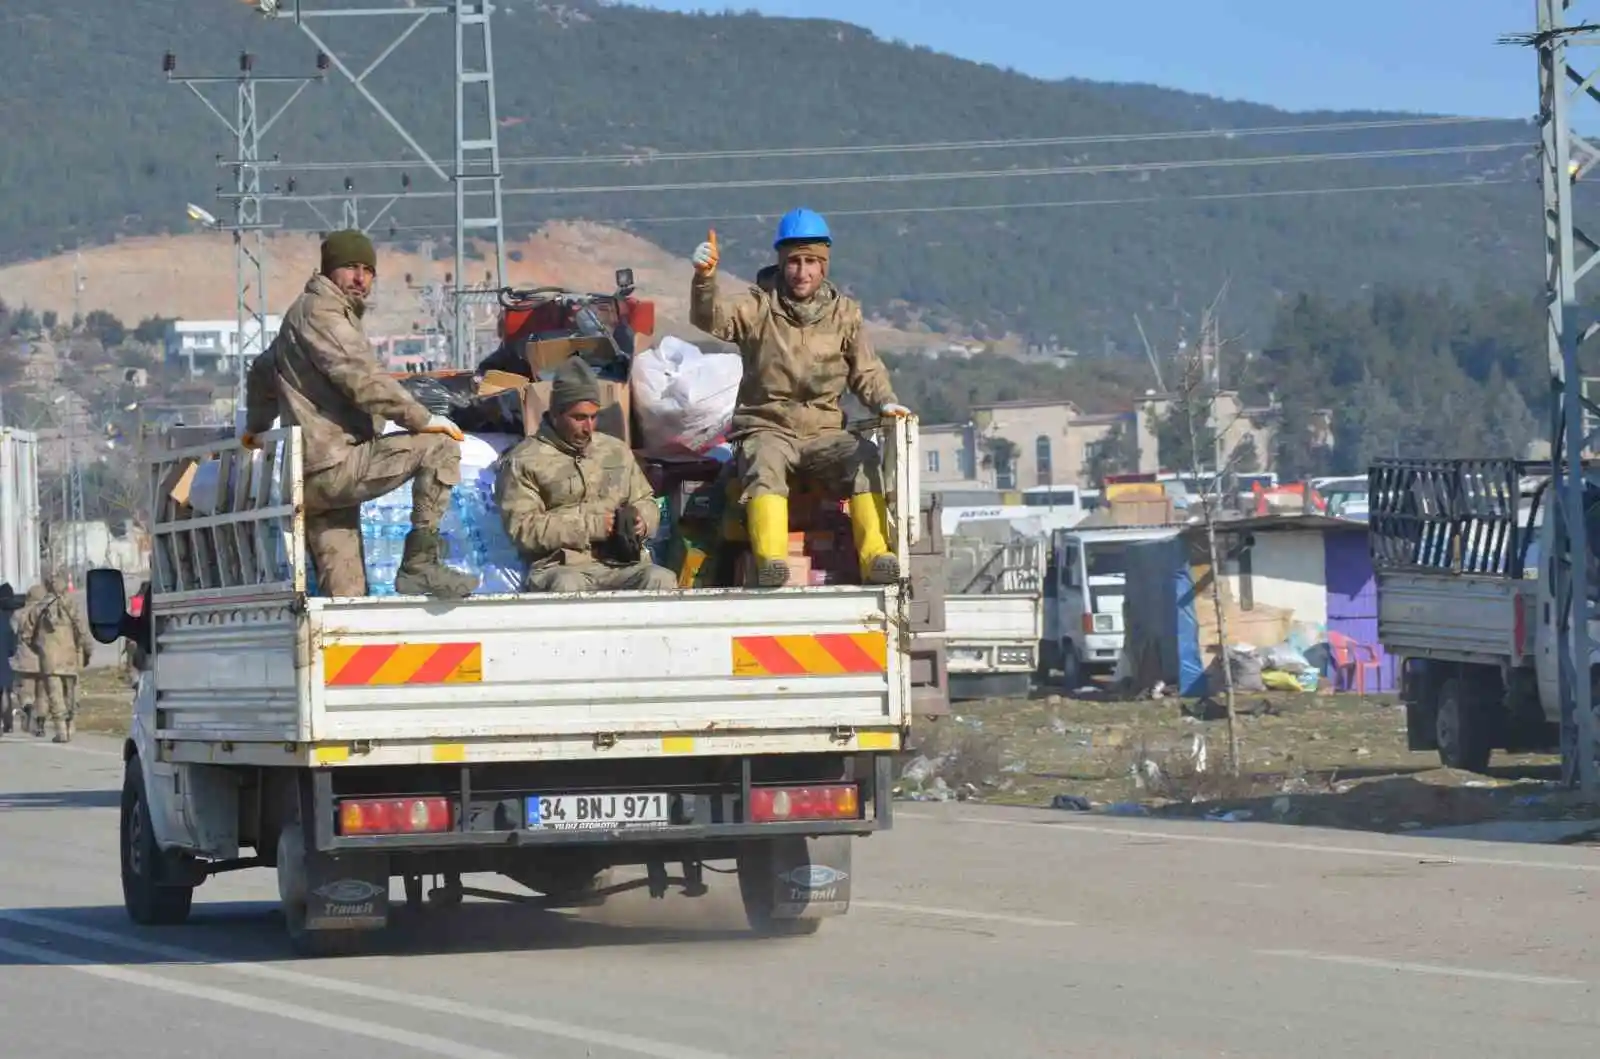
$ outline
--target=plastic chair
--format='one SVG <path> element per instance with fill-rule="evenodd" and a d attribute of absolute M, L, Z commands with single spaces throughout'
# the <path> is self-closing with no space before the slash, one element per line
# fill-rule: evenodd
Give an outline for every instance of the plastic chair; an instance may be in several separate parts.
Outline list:
<path fill-rule="evenodd" d="M 1381 671 L 1382 661 L 1375 647 L 1357 641 L 1345 634 L 1329 631 L 1327 638 L 1336 679 L 1343 685 L 1341 690 L 1349 691 L 1353 682 L 1356 693 L 1367 694 L 1367 672 L 1372 672 L 1374 691 L 1381 683 Z"/>

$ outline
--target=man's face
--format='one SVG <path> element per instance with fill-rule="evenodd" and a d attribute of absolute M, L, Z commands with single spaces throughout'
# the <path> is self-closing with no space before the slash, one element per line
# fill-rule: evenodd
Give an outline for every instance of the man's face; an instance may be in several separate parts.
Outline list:
<path fill-rule="evenodd" d="M 363 304 L 370 298 L 375 287 L 376 279 L 375 272 L 363 263 L 338 267 L 328 276 L 341 291 L 351 298 Z"/>
<path fill-rule="evenodd" d="M 823 259 L 809 254 L 792 254 L 785 258 L 783 269 L 785 283 L 792 296 L 799 300 L 804 300 L 812 296 L 820 287 L 825 271 Z"/>
<path fill-rule="evenodd" d="M 594 402 L 582 401 L 553 416 L 554 427 L 561 438 L 574 448 L 580 451 L 585 450 L 591 442 L 595 429 L 600 406 Z"/>

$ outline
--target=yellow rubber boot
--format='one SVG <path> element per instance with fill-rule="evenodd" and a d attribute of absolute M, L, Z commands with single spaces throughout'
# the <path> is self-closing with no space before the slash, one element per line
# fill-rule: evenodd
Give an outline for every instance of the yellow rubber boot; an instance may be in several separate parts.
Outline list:
<path fill-rule="evenodd" d="M 849 502 L 849 512 L 854 542 L 859 559 L 862 581 L 867 584 L 892 584 L 900 579 L 899 561 L 889 548 L 886 539 L 888 516 L 886 498 L 880 494 L 864 493 L 852 497 Z"/>
<path fill-rule="evenodd" d="M 789 572 L 787 562 L 789 534 L 788 497 L 770 493 L 750 499 L 746 506 L 746 520 L 756 567 L 756 587 L 771 588 L 784 586 L 788 582 Z"/>

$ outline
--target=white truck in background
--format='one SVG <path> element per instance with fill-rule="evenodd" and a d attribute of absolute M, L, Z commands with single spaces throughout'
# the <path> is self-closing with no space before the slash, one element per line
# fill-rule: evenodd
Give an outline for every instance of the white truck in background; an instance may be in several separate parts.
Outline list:
<path fill-rule="evenodd" d="M 1123 609 L 1126 574 L 1126 548 L 1134 542 L 1174 537 L 1183 526 L 1145 526 L 1081 528 L 1053 533 L 1044 593 L 1043 645 L 1040 671 L 1061 670 L 1064 690 L 1074 692 L 1094 674 L 1109 674 L 1114 670 L 1123 650 L 1125 631 Z"/>
<path fill-rule="evenodd" d="M 477 596 L 451 603 L 408 597 L 323 598 L 306 594 L 299 429 L 274 430 L 254 456 L 230 440 L 161 454 L 156 463 L 151 587 L 137 618 L 128 613 L 121 573 L 95 569 L 87 582 L 91 629 L 102 644 L 126 636 L 142 649 L 121 801 L 121 872 L 126 911 L 139 924 L 175 924 L 188 918 L 195 888 L 212 875 L 256 866 L 274 868 L 290 937 L 302 952 L 345 952 L 390 920 L 390 879 L 401 877 L 407 907 L 450 906 L 470 895 L 554 906 L 594 903 L 625 888 L 702 895 L 707 864 L 730 862 L 752 930 L 766 934 L 807 934 L 848 908 L 852 884 L 851 839 L 891 827 L 891 762 L 909 731 L 910 643 L 907 585 Z M 918 534 L 915 418 L 859 427 L 881 440 L 894 546 L 905 570 Z M 196 461 L 216 459 L 225 494 L 214 515 L 175 502 L 168 486 Z M 466 873 L 498 873 L 542 897 L 465 887 Z M 611 885 L 609 869 L 642 865 L 646 878 Z"/>
<path fill-rule="evenodd" d="M 1561 712 L 1558 681 L 1557 630 L 1550 561 L 1553 521 L 1548 518 L 1550 465 L 1506 459 L 1469 460 L 1380 459 L 1369 468 L 1368 523 L 1378 594 L 1378 637 L 1386 652 L 1398 657 L 1410 750 L 1437 750 L 1443 765 L 1477 772 L 1486 768 L 1494 751 L 1551 752 L 1560 748 Z M 1589 468 L 1585 507 L 1600 504 L 1600 473 Z M 1590 640 L 1600 643 L 1600 621 L 1590 621 Z M 1591 596 L 1600 586 L 1590 579 Z M 1591 680 L 1600 671 L 1591 663 Z"/>
<path fill-rule="evenodd" d="M 36 435 L 30 432 L 9 428 L 0 428 L 0 583 L 9 583 L 17 593 L 22 593 L 41 581 L 41 548 L 42 540 L 38 464 L 38 444 Z"/>
<path fill-rule="evenodd" d="M 1013 523 L 1004 519 L 961 523 L 955 536 L 946 537 L 946 590 L 944 631 L 928 634 L 941 640 L 945 649 L 950 700 L 957 701 L 996 697 L 1024 697 L 1029 693 L 1037 669 L 1043 618 L 1043 594 L 1046 548 L 1042 536 L 1017 537 L 1012 532 Z M 993 527 L 986 538 L 981 532 L 984 527 Z"/>

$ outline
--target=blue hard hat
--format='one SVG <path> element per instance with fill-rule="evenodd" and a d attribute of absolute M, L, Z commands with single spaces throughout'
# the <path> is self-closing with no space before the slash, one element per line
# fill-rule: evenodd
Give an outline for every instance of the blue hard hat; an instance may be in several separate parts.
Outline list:
<path fill-rule="evenodd" d="M 831 246 L 831 236 L 827 223 L 821 215 L 807 208 L 798 208 L 787 213 L 780 219 L 773 248 L 778 249 L 783 243 L 793 241 L 822 242 Z"/>

